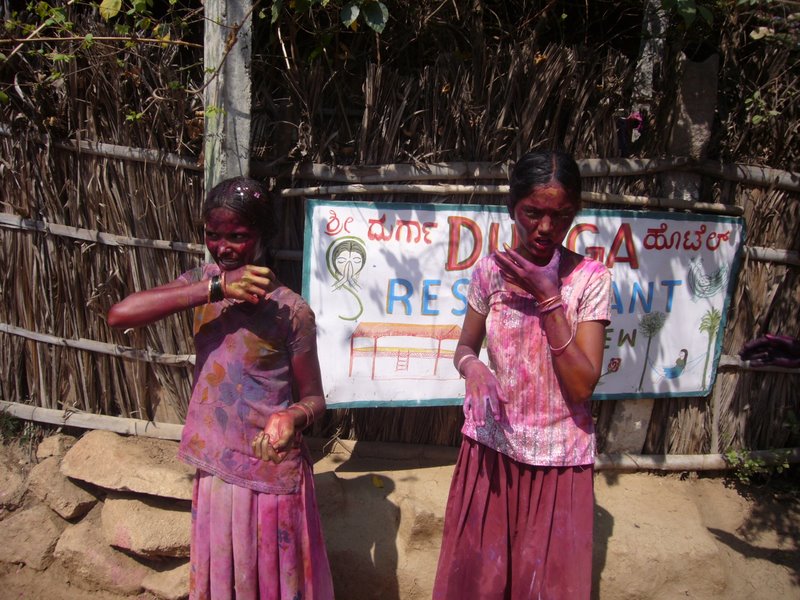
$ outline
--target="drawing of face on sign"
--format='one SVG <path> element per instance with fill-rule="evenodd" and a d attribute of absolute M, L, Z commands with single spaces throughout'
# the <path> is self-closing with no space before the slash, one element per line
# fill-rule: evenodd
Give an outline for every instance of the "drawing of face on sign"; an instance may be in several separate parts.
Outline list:
<path fill-rule="evenodd" d="M 355 320 L 363 313 L 363 305 L 356 291 L 359 287 L 358 278 L 365 265 L 366 259 L 366 250 L 364 244 L 359 238 L 348 236 L 334 241 L 329 247 L 326 254 L 327 269 L 334 279 L 332 287 L 334 291 L 343 289 L 351 294 L 358 303 L 358 312 L 353 316 L 347 317 L 339 315 L 342 320 Z"/>
<path fill-rule="evenodd" d="M 345 240 L 335 243 L 332 252 L 331 267 L 337 282 L 333 285 L 334 289 L 338 289 L 345 285 L 348 285 L 353 288 L 358 288 L 358 277 L 364 266 L 366 258 L 366 252 L 361 242 L 355 239 L 345 239 Z"/>

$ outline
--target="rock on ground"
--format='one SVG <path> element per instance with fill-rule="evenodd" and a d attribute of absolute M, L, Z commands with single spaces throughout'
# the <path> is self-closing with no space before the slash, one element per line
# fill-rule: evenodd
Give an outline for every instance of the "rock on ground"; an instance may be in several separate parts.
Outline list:
<path fill-rule="evenodd" d="M 191 525 L 191 503 L 184 501 L 110 493 L 103 504 L 101 517 L 103 536 L 108 544 L 144 557 L 189 557 Z"/>
<path fill-rule="evenodd" d="M 98 502 L 97 498 L 88 491 L 77 485 L 62 474 L 59 467 L 60 459 L 54 455 L 46 458 L 32 469 L 29 475 L 28 484 L 30 491 L 53 510 L 65 519 L 74 519 L 84 515 Z"/>
<path fill-rule="evenodd" d="M 181 600 L 188 597 L 190 564 L 188 560 L 173 561 L 148 575 L 142 582 L 144 589 L 162 600 Z"/>
<path fill-rule="evenodd" d="M 43 460 L 49 457 L 53 457 L 62 458 L 65 454 L 76 442 L 78 438 L 61 433 L 45 437 L 39 444 L 36 451 L 36 456 L 39 461 Z"/>
<path fill-rule="evenodd" d="M 26 479 L 23 469 L 15 462 L 10 454 L 4 453 L 0 455 L 0 508 L 15 508 L 19 505 L 26 490 Z"/>
<path fill-rule="evenodd" d="M 80 587 L 97 588 L 123 594 L 136 594 L 142 590 L 142 581 L 151 572 L 150 568 L 108 545 L 101 535 L 98 521 L 100 517 L 98 507 L 79 523 L 65 530 L 55 547 L 55 556 L 64 568 L 76 576 L 71 582 Z"/>
<path fill-rule="evenodd" d="M 61 471 L 66 475 L 107 489 L 140 493 L 183 500 L 191 500 L 194 469 L 178 461 L 176 455 L 178 444 L 173 441 L 139 437 L 128 437 L 107 431 L 95 430 L 84 435 L 65 455 L 61 464 Z"/>
<path fill-rule="evenodd" d="M 68 524 L 46 506 L 42 505 L 37 505 L 32 508 L 15 513 L 0 523 L 0 562 L 24 564 L 36 570 L 45 570 L 53 560 L 53 553 L 60 536 Z"/>

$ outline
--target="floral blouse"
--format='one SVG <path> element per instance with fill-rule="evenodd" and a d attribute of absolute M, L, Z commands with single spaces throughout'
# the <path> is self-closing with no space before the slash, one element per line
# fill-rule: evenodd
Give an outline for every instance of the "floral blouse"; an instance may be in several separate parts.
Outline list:
<path fill-rule="evenodd" d="M 473 272 L 468 292 L 469 305 L 476 311 L 486 316 L 486 343 L 490 367 L 494 372 L 508 403 L 503 406 L 508 424 L 488 419 L 484 427 L 477 427 L 469 417 L 462 428 L 463 434 L 520 462 L 541 466 L 572 466 L 593 464 L 595 451 L 594 431 L 590 403 L 571 404 L 564 398 L 554 368 L 546 335 L 541 326 L 536 300 L 525 292 L 508 289 L 493 254 L 480 260 Z M 561 294 L 565 312 L 574 332 L 579 322 L 594 321 L 609 322 L 611 281 L 610 271 L 601 263 L 585 257 L 574 270 L 562 281 Z"/>
<path fill-rule="evenodd" d="M 301 296 L 281 284 L 257 304 L 226 300 L 197 307 L 194 312 L 194 337 L 196 352 L 193 389 L 178 455 L 184 462 L 215 475 L 227 482 L 262 492 L 278 494 L 298 492 L 301 461 L 308 456 L 305 447 L 292 449 L 279 465 L 259 459 L 252 454 L 251 442 L 265 425 L 269 415 L 294 403 L 291 364 L 292 355 L 316 350 L 316 330 L 314 313 Z M 180 278 L 188 283 L 209 279 L 220 272 L 216 265 L 206 265 L 183 274 Z"/>

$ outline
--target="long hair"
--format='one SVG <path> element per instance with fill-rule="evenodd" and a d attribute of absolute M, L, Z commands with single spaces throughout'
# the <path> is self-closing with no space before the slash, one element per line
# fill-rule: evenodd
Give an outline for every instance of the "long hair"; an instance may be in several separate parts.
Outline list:
<path fill-rule="evenodd" d="M 513 218 L 515 205 L 522 199 L 528 196 L 535 188 L 547 185 L 552 182 L 557 182 L 563 187 L 568 197 L 575 205 L 576 209 L 580 209 L 581 197 L 581 181 L 578 165 L 570 154 L 559 151 L 544 150 L 528 152 L 519 159 L 514 166 L 509 179 L 510 193 L 507 199 L 507 205 L 509 212 Z"/>

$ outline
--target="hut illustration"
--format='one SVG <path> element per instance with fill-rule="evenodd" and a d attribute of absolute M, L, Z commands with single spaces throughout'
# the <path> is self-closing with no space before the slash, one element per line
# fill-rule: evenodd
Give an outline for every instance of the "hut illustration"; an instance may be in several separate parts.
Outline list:
<path fill-rule="evenodd" d="M 370 361 L 369 366 L 370 379 L 439 379 L 440 364 L 443 358 L 448 361 L 452 359 L 461 330 L 460 326 L 449 324 L 418 324 L 371 322 L 361 322 L 350 337 L 349 377 L 353 376 L 357 360 L 365 359 Z M 452 374 L 448 373 L 448 377 L 457 378 L 458 374 L 452 368 Z"/>

